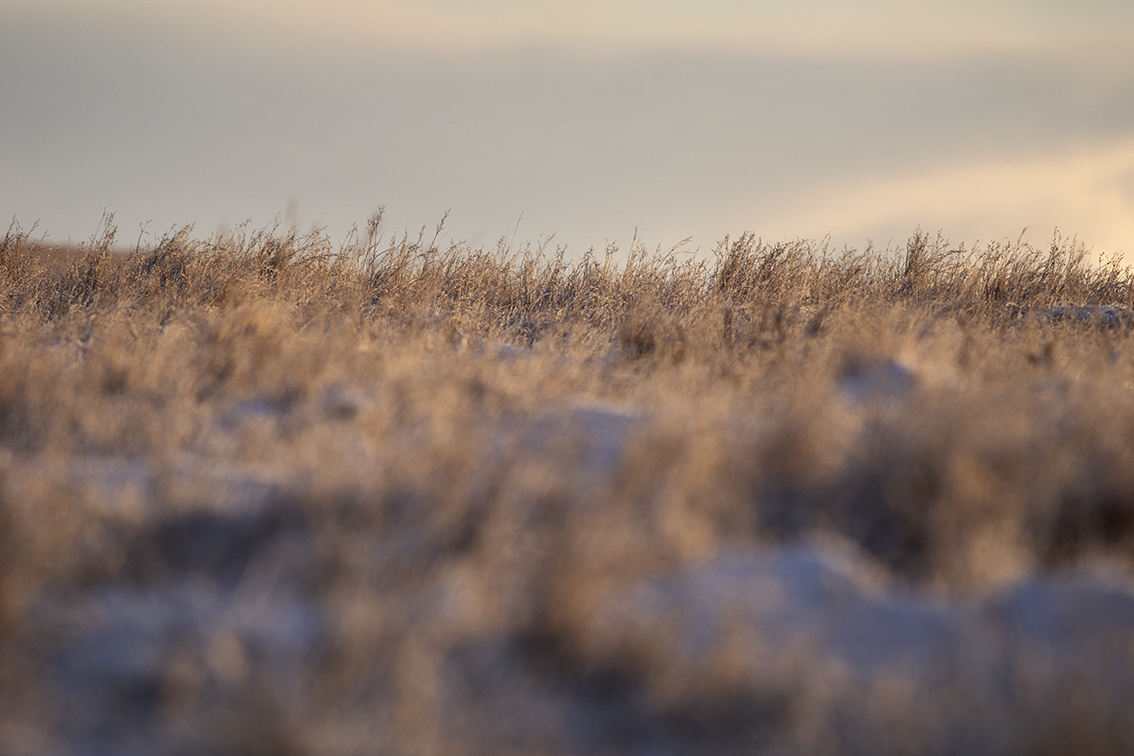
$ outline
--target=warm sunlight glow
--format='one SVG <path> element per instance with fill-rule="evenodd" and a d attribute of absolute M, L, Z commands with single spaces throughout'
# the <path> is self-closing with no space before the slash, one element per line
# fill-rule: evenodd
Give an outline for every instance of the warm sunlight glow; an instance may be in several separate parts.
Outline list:
<path fill-rule="evenodd" d="M 1105 253 L 1134 253 L 1134 137 L 1117 143 L 1010 161 L 981 161 L 919 174 L 839 183 L 810 196 L 794 198 L 778 217 L 792 233 L 824 232 L 817 224 L 838 230 L 838 235 L 854 238 L 873 236 L 876 243 L 884 245 L 889 239 L 878 237 L 878 233 L 919 223 L 929 230 L 945 229 L 957 242 L 1015 237 L 1028 225 L 1033 236 L 1050 234 L 1055 226 Z M 889 241 L 904 242 L 904 236 Z M 1034 225 L 1042 219 L 1044 227 Z"/>

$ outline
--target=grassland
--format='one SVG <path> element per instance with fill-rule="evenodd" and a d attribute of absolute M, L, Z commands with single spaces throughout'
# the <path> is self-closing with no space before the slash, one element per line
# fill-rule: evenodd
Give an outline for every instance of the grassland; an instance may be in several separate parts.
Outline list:
<path fill-rule="evenodd" d="M 457 754 L 490 753 L 1134 753 L 1134 349 L 1126 318 L 1134 303 L 1134 278 L 1118 259 L 1092 266 L 1074 241 L 959 248 L 917 232 L 899 253 L 839 251 L 806 241 L 771 245 L 745 234 L 705 257 L 612 249 L 574 259 L 542 250 L 439 245 L 427 235 L 382 239 L 379 217 L 344 243 L 275 229 L 199 239 L 188 228 L 132 253 L 116 252 L 113 229 L 76 250 L 54 250 L 13 226 L 0 244 L 0 751 L 7 753 Z M 778 632 L 735 597 L 798 585 L 791 564 L 813 570 L 845 615 L 799 604 L 805 623 Z M 906 620 L 862 620 L 861 606 L 957 632 L 958 643 L 921 647 L 918 632 L 824 643 L 814 623 L 887 629 Z M 1054 307 L 1115 305 L 1114 317 L 1056 318 Z M 684 619 L 681 593 L 716 624 L 702 632 Z M 705 575 L 754 573 L 748 584 Z M 1055 618 L 1037 630 L 1023 616 Z"/>

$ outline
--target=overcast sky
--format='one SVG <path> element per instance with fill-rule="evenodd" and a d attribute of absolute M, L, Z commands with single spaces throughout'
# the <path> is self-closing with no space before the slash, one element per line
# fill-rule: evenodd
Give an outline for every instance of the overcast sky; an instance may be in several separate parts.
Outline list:
<path fill-rule="evenodd" d="M 690 249 L 710 250 L 719 238 L 748 230 L 772 240 L 830 236 L 836 246 L 902 245 L 916 226 L 968 244 L 1018 236 L 1025 226 L 1033 242 L 1047 242 L 1056 227 L 1102 253 L 1134 253 L 1134 15 L 1130 0 L 894 0 L 741 2 L 737 0 L 318 0 L 0 0 L 0 215 L 59 240 L 83 241 L 93 233 L 104 210 L 115 212 L 121 241 L 133 244 L 145 224 L 144 244 L 179 224 L 195 223 L 199 236 L 247 222 L 322 224 L 336 241 L 385 204 L 388 232 L 432 226 L 449 210 L 448 235 L 491 247 L 501 235 L 531 242 L 552 234 L 573 252 L 638 239 L 667 248 L 691 235 Z"/>

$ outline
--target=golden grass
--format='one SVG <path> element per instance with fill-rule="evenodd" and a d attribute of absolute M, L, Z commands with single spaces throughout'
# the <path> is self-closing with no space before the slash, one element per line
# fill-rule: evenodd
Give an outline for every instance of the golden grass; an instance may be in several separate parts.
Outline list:
<path fill-rule="evenodd" d="M 248 582 L 247 570 L 272 564 L 326 616 L 324 635 L 299 688 L 283 688 L 251 651 L 219 641 L 197 657 L 168 650 L 136 712 L 114 710 L 106 716 L 150 718 L 168 733 L 149 745 L 167 752 L 456 753 L 512 742 L 516 753 L 570 751 L 555 740 L 520 743 L 470 714 L 446 711 L 439 669 L 468 639 L 496 633 L 531 645 L 549 679 L 595 696 L 619 696 L 571 672 L 582 615 L 608 587 L 721 553 L 827 530 L 855 542 L 898 580 L 948 595 L 980 594 L 1031 573 L 1100 558 L 1129 566 L 1134 558 L 1134 355 L 1129 331 L 1101 323 L 1053 322 L 1035 314 L 1059 305 L 1134 305 L 1134 278 L 1117 260 L 1091 267 L 1082 248 L 1057 236 L 1047 249 L 1016 242 L 965 250 L 917 232 L 901 255 L 832 250 L 810 241 L 771 245 L 749 235 L 723 241 L 709 259 L 634 249 L 578 258 L 504 246 L 488 251 L 408 237 L 380 241 L 378 217 L 344 244 L 276 229 L 199 240 L 184 229 L 145 251 L 116 253 L 113 230 L 77 250 L 53 251 L 13 226 L 0 244 L 0 696 L 0 742 L 44 753 L 87 736 L 52 713 L 59 683 L 48 670 L 66 641 L 40 636 L 35 617 L 51 597 L 80 597 L 118 585 L 159 592 L 192 580 Z M 240 539 L 205 555 L 176 545 L 230 510 L 248 521 Z M 459 608 L 431 616 L 422 596 Z M 1102 754 L 1128 731 L 1091 746 Z"/>

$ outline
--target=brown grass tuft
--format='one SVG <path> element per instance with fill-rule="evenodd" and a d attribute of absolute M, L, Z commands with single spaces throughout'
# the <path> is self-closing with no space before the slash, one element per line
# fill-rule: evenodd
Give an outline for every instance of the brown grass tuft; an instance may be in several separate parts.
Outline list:
<path fill-rule="evenodd" d="M 767 722 L 804 722 L 787 734 L 754 736 L 709 679 L 705 711 L 674 711 L 642 694 L 641 660 L 612 665 L 588 655 L 592 610 L 622 586 L 732 552 L 750 552 L 819 531 L 838 534 L 875 560 L 891 581 L 938 596 L 979 597 L 1030 574 L 1103 561 L 1121 572 L 1134 568 L 1134 354 L 1129 331 L 1099 321 L 1030 316 L 1057 306 L 1134 306 L 1134 277 L 1117 259 L 1091 267 L 1081 246 L 1057 235 L 1047 248 L 997 242 L 971 251 L 917 231 L 901 255 L 835 250 L 815 241 L 769 244 L 749 234 L 722 242 L 709 259 L 613 249 L 571 260 L 563 251 L 484 249 L 399 236 L 381 242 L 380 215 L 338 247 L 321 235 L 271 229 L 200 239 L 187 227 L 134 254 L 116 251 L 112 217 L 92 243 L 61 251 L 12 226 L 0 242 L 0 713 L 0 751 L 129 752 L 319 753 L 644 752 L 660 737 L 681 753 L 707 746 L 783 752 L 831 743 L 868 753 L 865 743 L 817 729 L 815 715 L 766 702 Z M 1097 697 L 1081 679 L 1062 719 L 1035 713 L 1030 700 L 1003 715 L 1045 717 L 1044 744 L 1072 743 L 1090 728 L 1093 753 L 1123 752 L 1131 732 L 1115 712 L 1130 701 Z M 872 691 L 876 720 L 910 726 L 898 692 Z M 54 716 L 52 700 L 98 706 L 74 720 Z M 991 713 L 969 742 L 996 743 Z M 594 724 L 586 738 L 564 735 L 567 720 Z"/>

